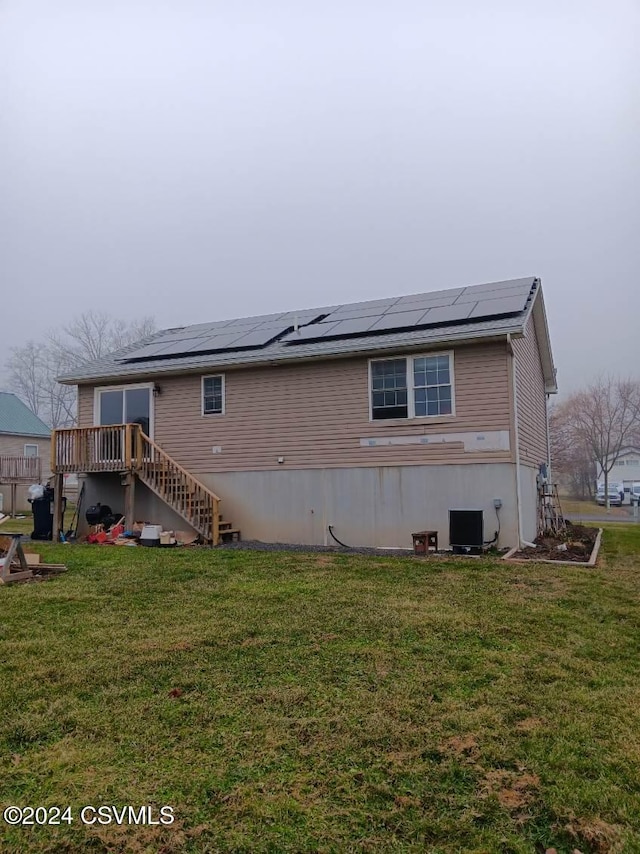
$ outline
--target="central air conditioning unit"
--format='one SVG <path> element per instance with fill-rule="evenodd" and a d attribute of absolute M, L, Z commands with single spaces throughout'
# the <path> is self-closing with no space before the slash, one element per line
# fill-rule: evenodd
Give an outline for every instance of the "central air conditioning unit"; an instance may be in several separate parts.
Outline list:
<path fill-rule="evenodd" d="M 484 542 L 483 510 L 463 509 L 465 510 L 449 510 L 449 540 L 454 552 L 458 554 L 469 553 L 482 553 Z"/>

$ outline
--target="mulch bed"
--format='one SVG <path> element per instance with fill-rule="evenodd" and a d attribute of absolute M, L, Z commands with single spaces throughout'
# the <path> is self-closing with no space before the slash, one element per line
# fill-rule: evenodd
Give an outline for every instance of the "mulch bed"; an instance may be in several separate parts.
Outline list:
<path fill-rule="evenodd" d="M 585 562 L 589 560 L 599 532 L 598 528 L 567 522 L 566 533 L 560 536 L 548 535 L 539 535 L 534 541 L 536 548 L 527 547 L 516 553 L 515 557 L 536 560 L 551 560 Z M 566 548 L 558 548 L 558 546 L 566 546 Z"/>

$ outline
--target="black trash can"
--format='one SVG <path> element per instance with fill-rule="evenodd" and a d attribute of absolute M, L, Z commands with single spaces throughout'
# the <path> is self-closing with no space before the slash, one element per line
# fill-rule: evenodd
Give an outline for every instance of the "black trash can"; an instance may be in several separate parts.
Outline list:
<path fill-rule="evenodd" d="M 41 498 L 31 500 L 34 523 L 34 529 L 31 535 L 31 540 L 51 540 L 53 531 L 54 491 L 52 488 L 46 487 Z M 61 527 L 64 528 L 64 513 L 66 509 L 66 497 L 62 497 L 62 514 Z"/>

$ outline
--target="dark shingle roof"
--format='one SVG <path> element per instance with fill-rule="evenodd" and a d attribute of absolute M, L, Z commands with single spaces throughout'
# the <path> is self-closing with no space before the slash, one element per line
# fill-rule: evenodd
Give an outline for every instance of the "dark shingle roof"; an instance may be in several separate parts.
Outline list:
<path fill-rule="evenodd" d="M 33 437 L 50 437 L 51 431 L 49 427 L 24 404 L 14 393 L 0 392 L 0 434 L 9 434 Z"/>

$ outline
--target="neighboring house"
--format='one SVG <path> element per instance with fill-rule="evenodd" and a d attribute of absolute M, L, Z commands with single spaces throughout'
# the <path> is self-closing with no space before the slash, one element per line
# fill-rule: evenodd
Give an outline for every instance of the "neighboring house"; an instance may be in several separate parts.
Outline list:
<path fill-rule="evenodd" d="M 450 509 L 482 509 L 487 541 L 498 526 L 493 500 L 500 499 L 500 546 L 536 537 L 536 477 L 541 463 L 548 462 L 547 396 L 557 389 L 540 279 L 526 278 L 477 286 L 165 330 L 59 379 L 78 386 L 79 429 L 56 432 L 56 472 L 86 474 L 86 505 L 100 501 L 129 516 L 180 529 L 186 519 L 214 543 L 230 528 L 241 529 L 243 538 L 286 543 L 333 544 L 329 528 L 348 545 L 412 547 L 412 532 L 437 528 L 442 546 L 448 543 Z"/>
<path fill-rule="evenodd" d="M 624 447 L 617 457 L 608 475 L 608 480 L 610 484 L 615 483 L 620 484 L 624 490 L 624 502 L 630 503 L 630 497 L 632 489 L 634 483 L 640 483 L 640 448 L 634 447 Z M 597 484 L 604 484 L 605 477 L 601 466 L 596 461 Z"/>
<path fill-rule="evenodd" d="M 13 492 L 13 508 L 19 510 L 29 509 L 27 498 L 27 490 L 29 485 L 35 482 L 44 482 L 50 477 L 51 431 L 15 394 L 0 391 L 0 493 L 2 497 L 4 512 L 11 509 Z"/>

